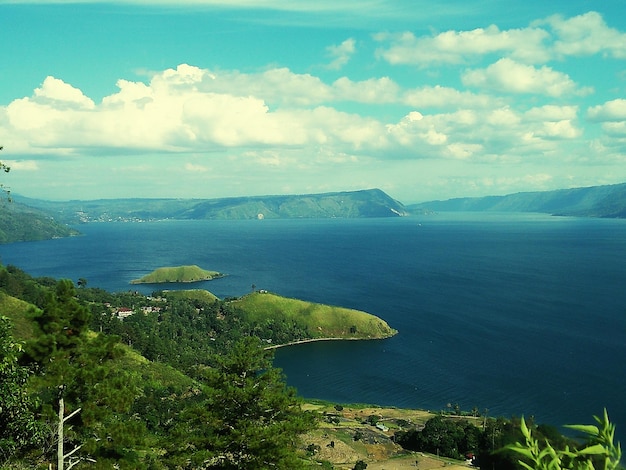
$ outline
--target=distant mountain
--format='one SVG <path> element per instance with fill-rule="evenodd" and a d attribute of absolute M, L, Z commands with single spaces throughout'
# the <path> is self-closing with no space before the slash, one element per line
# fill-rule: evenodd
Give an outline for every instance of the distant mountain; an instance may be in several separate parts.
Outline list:
<path fill-rule="evenodd" d="M 0 243 L 9 243 L 19 241 L 31 241 L 65 237 L 75 235 L 79 235 L 77 231 L 66 226 L 60 223 L 43 211 L 32 208 L 16 202 L 11 202 L 4 200 L 0 200 Z"/>
<path fill-rule="evenodd" d="M 22 202 L 46 212 L 69 224 L 97 221 L 121 221 L 177 219 L 181 220 L 228 219 L 323 218 L 394 217 L 408 215 L 407 211 L 403 204 L 395 200 L 379 189 L 371 189 L 358 191 L 299 195 L 242 197 L 214 199 L 120 199 L 81 201 L 55 202 L 21 198 Z"/>
<path fill-rule="evenodd" d="M 441 201 L 432 201 L 406 206 L 411 213 L 427 211 L 489 211 L 512 212 L 537 212 L 565 216 L 613 218 L 626 218 L 626 182 L 622 184 L 588 187 L 539 192 L 526 192 L 500 196 L 493 196 L 473 198 L 459 198 Z"/>

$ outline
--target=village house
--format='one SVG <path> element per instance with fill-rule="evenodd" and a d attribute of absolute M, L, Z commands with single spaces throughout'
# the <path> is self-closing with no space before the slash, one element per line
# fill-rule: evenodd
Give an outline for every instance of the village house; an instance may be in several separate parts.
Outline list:
<path fill-rule="evenodd" d="M 132 309 L 125 307 L 118 307 L 114 313 L 117 317 L 118 319 L 122 320 L 134 314 L 135 313 Z"/>

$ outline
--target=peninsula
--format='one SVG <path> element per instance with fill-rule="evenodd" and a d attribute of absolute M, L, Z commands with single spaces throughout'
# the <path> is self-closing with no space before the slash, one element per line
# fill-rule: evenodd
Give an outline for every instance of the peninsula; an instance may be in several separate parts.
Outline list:
<path fill-rule="evenodd" d="M 224 276 L 224 274 L 214 271 L 205 270 L 196 265 L 187 265 L 189 266 L 166 267 L 161 267 L 146 275 L 138 279 L 131 281 L 131 284 L 147 284 L 170 283 L 188 283 L 212 280 Z"/>
<path fill-rule="evenodd" d="M 367 312 L 341 307 L 322 304 L 285 297 L 265 291 L 256 291 L 230 303 L 248 324 L 256 326 L 261 336 L 275 336 L 273 346 L 277 347 L 306 342 L 328 340 L 353 340 L 382 339 L 396 335 L 398 331 L 390 327 L 384 320 Z M 271 326 L 265 331 L 266 324 Z M 285 334 L 279 334 L 283 329 Z"/>

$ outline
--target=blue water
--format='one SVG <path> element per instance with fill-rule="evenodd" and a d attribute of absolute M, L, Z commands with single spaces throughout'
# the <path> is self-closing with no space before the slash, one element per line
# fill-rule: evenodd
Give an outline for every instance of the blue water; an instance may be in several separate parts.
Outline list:
<path fill-rule="evenodd" d="M 129 290 L 129 282 L 160 266 L 192 264 L 227 273 L 227 277 L 197 285 L 222 297 L 243 295 L 254 286 L 288 296 L 364 310 L 384 318 L 400 334 L 383 341 L 311 343 L 278 350 L 276 361 L 302 396 L 344 403 L 357 402 L 441 410 L 449 403 L 457 403 L 464 409 L 488 410 L 490 415 L 534 415 L 537 421 L 551 424 L 588 423 L 607 406 L 623 443 L 626 429 L 626 221 L 551 217 L 542 215 L 444 214 L 435 216 L 386 219 L 329 220 L 181 221 L 81 225 L 82 237 L 0 246 L 2 263 L 16 265 L 33 275 L 88 280 L 89 285 L 116 291 Z M 139 286 L 141 292 L 150 293 L 150 286 Z"/>

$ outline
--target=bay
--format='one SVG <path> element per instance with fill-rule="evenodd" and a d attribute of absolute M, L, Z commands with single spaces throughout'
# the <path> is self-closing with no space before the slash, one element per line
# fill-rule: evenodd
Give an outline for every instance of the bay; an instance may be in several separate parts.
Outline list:
<path fill-rule="evenodd" d="M 302 396 L 344 403 L 365 403 L 439 410 L 455 403 L 468 410 L 475 407 L 492 415 L 533 415 L 538 422 L 556 424 L 588 422 L 606 406 L 622 437 L 626 426 L 626 288 L 626 220 L 564 218 L 533 214 L 493 214 L 477 213 L 382 219 L 211 221 L 171 221 L 144 223 L 109 223 L 80 225 L 81 237 L 0 246 L 2 263 L 15 265 L 36 276 L 88 280 L 88 285 L 113 291 L 138 290 L 148 295 L 155 286 L 130 286 L 129 282 L 161 266 L 191 264 L 226 273 L 227 277 L 195 285 L 221 297 L 238 296 L 250 291 L 252 285 L 291 297 L 359 309 L 380 316 L 400 333 L 383 341 L 310 343 L 277 350 L 276 362 Z"/>

